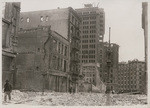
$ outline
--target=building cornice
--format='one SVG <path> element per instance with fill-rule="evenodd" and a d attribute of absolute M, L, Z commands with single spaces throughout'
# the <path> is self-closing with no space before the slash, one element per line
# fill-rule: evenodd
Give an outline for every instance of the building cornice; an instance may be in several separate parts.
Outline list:
<path fill-rule="evenodd" d="M 10 21 L 5 19 L 6 18 L 2 18 L 2 21 L 8 24 L 12 24 L 11 23 Z"/>
<path fill-rule="evenodd" d="M 4 50 L 2 50 L 2 55 L 12 57 L 16 57 L 16 54 L 12 52 Z"/>

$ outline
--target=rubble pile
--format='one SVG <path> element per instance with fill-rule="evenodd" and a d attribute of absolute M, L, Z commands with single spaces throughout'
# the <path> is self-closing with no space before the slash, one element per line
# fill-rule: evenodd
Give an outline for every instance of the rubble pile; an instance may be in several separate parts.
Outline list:
<path fill-rule="evenodd" d="M 59 106 L 104 106 L 106 102 L 106 95 L 102 93 L 77 93 L 71 94 L 67 93 L 49 92 L 44 92 L 44 94 L 41 93 L 43 92 L 21 92 L 17 90 L 13 90 L 12 95 L 12 99 L 10 103 L 8 104 L 20 104 L 37 105 L 42 105 Z M 138 105 L 145 104 L 148 102 L 146 102 L 147 100 L 146 95 L 136 95 L 118 94 L 112 94 L 110 95 L 111 99 L 111 105 Z"/>
<path fill-rule="evenodd" d="M 113 101 L 114 100 L 116 105 L 142 105 L 140 104 L 144 105 L 142 104 L 147 104 L 147 100 L 146 95 L 141 95 L 137 94 L 139 95 L 134 95 L 120 94 L 115 94 L 113 95 L 112 96 Z"/>

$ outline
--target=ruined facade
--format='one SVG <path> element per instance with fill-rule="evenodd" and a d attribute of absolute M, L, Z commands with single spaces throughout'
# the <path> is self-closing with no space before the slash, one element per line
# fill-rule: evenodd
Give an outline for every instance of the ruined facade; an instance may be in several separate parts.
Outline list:
<path fill-rule="evenodd" d="M 119 54 L 119 45 L 112 43 L 110 45 L 111 57 L 110 55 L 111 61 L 111 67 L 109 75 L 109 80 L 110 84 L 109 85 L 111 90 L 113 90 L 117 91 L 118 83 L 117 78 L 118 74 L 118 70 Z M 105 42 L 101 43 L 100 42 L 100 46 L 101 46 L 103 47 L 99 47 L 100 59 L 99 59 L 101 63 L 99 67 L 100 77 L 104 83 L 107 83 L 108 67 L 107 65 L 108 55 L 109 43 Z"/>
<path fill-rule="evenodd" d="M 17 34 L 19 22 L 20 14 L 20 2 L 6 2 L 2 3 L 3 7 L 2 8 L 2 85 L 4 85 L 6 79 L 8 79 L 13 86 L 14 89 L 15 87 L 15 82 L 16 72 L 15 59 L 16 55 L 17 41 L 18 36 Z"/>
<path fill-rule="evenodd" d="M 81 91 L 82 91 L 81 89 L 83 89 L 83 91 L 91 91 L 95 89 L 93 88 L 98 88 L 96 89 L 100 92 L 105 92 L 106 86 L 102 81 L 99 74 L 99 66 L 96 65 L 98 64 L 92 63 L 85 63 L 87 64 L 82 64 L 81 67 L 80 74 L 83 76 L 82 81 L 80 84 L 80 86 L 79 86 Z M 88 90 L 86 86 L 87 85 L 92 85 L 88 87 Z M 82 86 L 83 84 L 83 88 Z"/>
<path fill-rule="evenodd" d="M 70 82 L 71 84 L 72 82 L 75 89 L 77 85 L 76 83 L 78 79 L 79 71 L 79 54 L 78 54 L 80 49 L 79 45 L 80 37 L 80 32 L 79 28 L 80 22 L 81 21 L 75 10 L 70 7 L 68 8 L 57 9 L 49 10 L 38 11 L 28 12 L 23 12 L 21 13 L 20 22 L 20 29 L 27 29 L 40 26 L 51 26 L 51 30 L 55 31 L 61 35 L 66 39 L 69 41 L 69 45 L 68 49 L 69 53 L 69 70 Z"/>
<path fill-rule="evenodd" d="M 19 31 L 18 36 L 18 53 L 16 62 L 17 64 L 17 88 L 20 89 L 35 90 L 40 91 L 44 89 L 56 91 L 60 92 L 64 92 L 68 91 L 68 82 L 69 62 L 69 42 L 62 36 L 56 32 L 51 30 L 50 26 L 42 26 L 38 27 L 29 29 L 23 29 Z"/>
<path fill-rule="evenodd" d="M 133 92 L 144 93 L 144 92 L 146 88 L 145 72 L 145 63 L 144 61 L 134 60 L 132 61 L 124 62 L 120 62 L 119 64 L 118 79 L 118 92 Z"/>

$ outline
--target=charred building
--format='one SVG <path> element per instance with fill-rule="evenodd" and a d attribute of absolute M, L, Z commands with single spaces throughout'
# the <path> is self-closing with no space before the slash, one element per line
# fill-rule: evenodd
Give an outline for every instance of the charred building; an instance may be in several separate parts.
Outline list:
<path fill-rule="evenodd" d="M 3 7 L 2 8 L 2 85 L 4 84 L 6 79 L 8 79 L 13 86 L 14 89 L 15 87 L 15 77 L 16 69 L 15 62 L 16 52 L 17 46 L 18 36 L 17 32 L 19 27 L 18 28 L 19 23 L 20 13 L 20 2 L 6 2 L 2 3 Z"/>
<path fill-rule="evenodd" d="M 110 81 L 109 85 L 111 90 L 113 90 L 117 91 L 118 87 L 118 83 L 117 78 L 118 74 L 118 70 L 119 54 L 119 45 L 112 43 L 110 43 L 110 59 L 111 63 L 109 75 L 109 83 Z M 100 44 L 104 47 L 100 48 L 102 47 L 99 48 L 100 57 L 99 62 L 100 60 L 100 66 L 99 70 L 100 74 L 100 77 L 104 83 L 107 83 L 108 78 L 107 80 L 108 70 L 109 72 L 107 63 L 108 57 L 107 58 L 109 47 L 109 43 L 105 42 Z"/>
<path fill-rule="evenodd" d="M 18 68 L 16 75 L 17 75 L 17 79 L 16 84 L 18 89 L 23 89 L 40 91 L 43 89 L 45 89 L 60 92 L 64 92 L 68 91 L 68 83 L 69 63 L 69 44 L 68 40 L 56 32 L 51 30 L 49 26 L 40 26 L 42 27 L 38 27 L 29 29 L 24 29 L 19 31 L 18 36 L 18 52 L 16 61 L 17 65 L 17 70 Z"/>
<path fill-rule="evenodd" d="M 39 26 L 51 26 L 51 30 L 56 32 L 61 35 L 67 40 L 68 40 L 69 44 L 68 50 L 69 54 L 69 63 L 68 61 L 69 67 L 69 73 L 68 73 L 70 77 L 69 76 L 70 81 L 68 82 L 72 83 L 74 88 L 76 88 L 77 84 L 76 81 L 77 83 L 79 72 L 79 52 L 80 48 L 79 46 L 80 36 L 80 32 L 79 27 L 81 19 L 80 19 L 75 10 L 70 7 L 68 8 L 57 9 L 49 10 L 37 11 L 27 12 L 23 12 L 21 13 L 20 22 L 20 30 L 23 29 L 28 29 L 35 28 Z"/>

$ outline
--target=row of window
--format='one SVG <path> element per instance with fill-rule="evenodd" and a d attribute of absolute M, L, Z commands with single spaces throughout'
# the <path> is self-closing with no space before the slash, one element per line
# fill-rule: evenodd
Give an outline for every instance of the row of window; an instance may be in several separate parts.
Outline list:
<path fill-rule="evenodd" d="M 46 23 L 49 19 L 49 16 L 44 16 L 46 17 L 42 16 L 41 15 L 40 20 L 41 22 L 46 21 Z M 72 16 L 72 23 L 73 23 L 78 26 L 79 26 L 79 25 L 78 21 L 73 17 L 75 16 Z M 30 22 L 30 18 L 28 16 L 26 19 L 26 22 Z M 23 22 L 24 18 L 23 17 L 19 20 L 22 22 Z"/>
<path fill-rule="evenodd" d="M 89 53 L 88 50 L 82 50 L 82 54 L 95 54 L 95 50 L 89 50 Z"/>
<path fill-rule="evenodd" d="M 86 30 L 81 32 L 85 33 L 88 33 L 90 31 Z"/>
<path fill-rule="evenodd" d="M 96 19 L 96 16 L 92 16 L 90 17 L 84 17 L 81 19 L 85 20 L 94 19 Z"/>
<path fill-rule="evenodd" d="M 94 25 L 92 26 L 83 26 L 83 29 L 90 29 L 88 28 L 92 29 L 95 29 L 97 27 Z"/>
<path fill-rule="evenodd" d="M 85 15 L 92 14 L 96 14 L 96 11 L 90 11 L 86 12 L 80 12 L 77 14 L 81 15 Z"/>
<path fill-rule="evenodd" d="M 88 60 L 82 60 L 82 63 L 88 63 Z M 95 63 L 95 60 L 89 60 L 89 63 Z"/>
<path fill-rule="evenodd" d="M 83 50 L 84 49 L 87 49 L 88 47 L 88 45 L 82 45 Z"/>
<path fill-rule="evenodd" d="M 129 86 L 123 85 L 125 86 L 121 85 L 118 87 L 123 89 L 124 87 L 124 89 L 131 88 L 136 88 L 138 86 L 134 85 L 131 86 L 127 85 Z"/>
<path fill-rule="evenodd" d="M 97 36 L 93 35 L 89 35 L 90 38 L 95 38 Z M 82 38 L 88 38 L 88 35 L 83 35 Z"/>
<path fill-rule="evenodd" d="M 40 21 L 43 21 L 41 22 L 46 21 L 47 22 L 49 18 L 48 16 L 43 17 L 42 15 L 40 18 Z M 26 22 L 30 22 L 30 18 L 28 16 L 26 19 Z M 23 16 L 20 20 L 22 23 L 24 20 Z"/>
<path fill-rule="evenodd" d="M 136 84 L 137 81 L 133 81 L 132 79 L 132 81 L 128 81 L 124 80 L 125 81 L 119 81 L 119 84 L 127 84 L 131 83 L 132 84 Z M 140 83 L 142 82 L 140 81 L 139 81 Z"/>
<path fill-rule="evenodd" d="M 95 55 L 82 55 L 82 58 L 95 58 Z"/>
<path fill-rule="evenodd" d="M 52 60 L 53 68 L 53 69 L 62 71 L 66 72 L 67 68 L 67 61 L 62 59 L 63 58 L 60 58 L 54 55 Z"/>
<path fill-rule="evenodd" d="M 83 35 L 82 38 L 88 38 L 88 35 Z"/>
<path fill-rule="evenodd" d="M 82 40 L 82 43 L 88 43 L 88 40 Z"/>
<path fill-rule="evenodd" d="M 60 42 L 55 40 L 54 38 L 53 40 L 53 44 L 54 48 L 53 49 L 60 54 L 65 55 L 63 56 L 67 56 L 67 50 L 68 50 L 67 46 Z"/>
<path fill-rule="evenodd" d="M 91 44 L 90 46 L 89 44 L 89 48 L 95 48 L 95 44 Z"/>
<path fill-rule="evenodd" d="M 83 25 L 90 24 L 96 24 L 96 21 L 83 21 L 82 25 L 83 23 Z M 102 20 L 101 19 L 101 21 L 102 21 Z"/>
<path fill-rule="evenodd" d="M 95 39 L 91 39 L 93 40 L 89 40 L 89 43 L 95 43 Z M 88 43 L 88 40 L 82 40 L 82 43 Z"/>
<path fill-rule="evenodd" d="M 88 45 L 82 45 L 82 49 L 88 49 Z M 90 46 L 89 44 L 89 48 L 95 48 L 95 44 L 91 44 Z"/>
<path fill-rule="evenodd" d="M 89 40 L 90 43 L 95 43 L 95 40 Z"/>
<path fill-rule="evenodd" d="M 83 30 L 82 32 L 86 34 L 87 33 L 96 33 L 96 30 L 92 30 L 88 31 L 89 30 Z M 99 29 L 102 30 L 103 32 L 103 29 Z"/>

